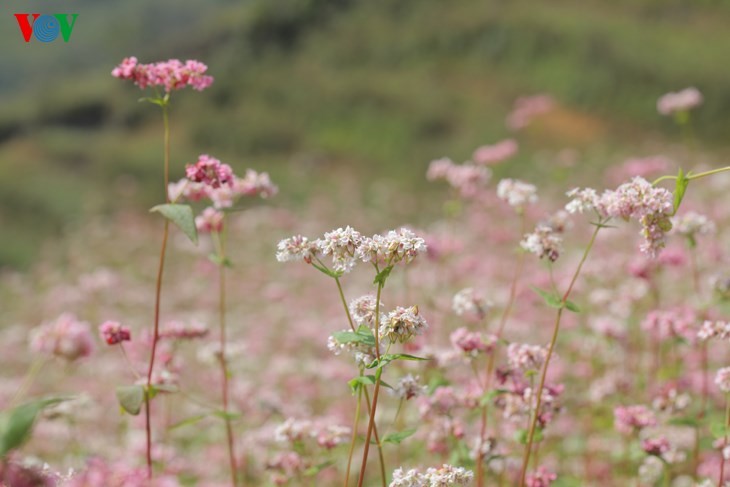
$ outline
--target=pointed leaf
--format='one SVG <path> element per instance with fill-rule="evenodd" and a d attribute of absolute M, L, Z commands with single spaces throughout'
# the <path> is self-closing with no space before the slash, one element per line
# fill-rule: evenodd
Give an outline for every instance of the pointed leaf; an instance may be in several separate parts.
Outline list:
<path fill-rule="evenodd" d="M 677 212 L 680 206 L 683 199 L 690 180 L 688 177 L 689 173 L 686 176 L 680 167 L 676 181 L 674 194 L 673 207 L 673 216 Z"/>
<path fill-rule="evenodd" d="M 531 286 L 532 289 L 543 298 L 544 302 L 550 307 L 560 309 L 564 307 L 564 304 L 561 299 L 557 296 L 534 286 Z"/>
<path fill-rule="evenodd" d="M 161 205 L 158 205 L 150 209 L 150 212 L 159 212 L 166 218 L 171 221 L 185 233 L 194 244 L 198 244 L 198 237 L 193 210 L 189 205 L 179 204 L 165 204 Z"/>
<path fill-rule="evenodd" d="M 38 413 L 44 408 L 66 400 L 69 398 L 48 398 L 30 402 L 0 413 L 0 458 L 4 457 L 8 452 L 19 447 L 29 438 Z"/>
<path fill-rule="evenodd" d="M 385 436 L 382 441 L 384 443 L 390 443 L 399 444 L 405 439 L 413 435 L 417 430 L 417 428 L 411 428 L 398 432 L 390 433 Z"/>
<path fill-rule="evenodd" d="M 116 389 L 116 395 L 119 403 L 122 409 L 131 415 L 138 415 L 140 412 L 142 403 L 144 402 L 145 394 L 145 388 L 141 385 L 134 385 L 130 386 L 118 386 Z"/>

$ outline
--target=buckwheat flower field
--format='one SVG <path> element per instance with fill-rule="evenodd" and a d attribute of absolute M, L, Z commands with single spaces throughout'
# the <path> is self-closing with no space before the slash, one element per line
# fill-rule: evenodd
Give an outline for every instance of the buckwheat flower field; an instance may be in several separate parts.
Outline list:
<path fill-rule="evenodd" d="M 695 113 L 714 101 L 693 87 L 655 95 L 653 116 L 677 134 L 676 157 L 642 157 L 613 162 L 584 176 L 540 177 L 528 167 L 497 176 L 525 151 L 540 152 L 523 143 L 524 133 L 535 122 L 549 123 L 560 101 L 545 93 L 520 96 L 502 116 L 509 138 L 486 136 L 464 163 L 437 152 L 419 166 L 418 178 L 428 193 L 389 192 L 379 207 L 359 207 L 357 177 L 314 194 L 304 206 L 295 205 L 266 167 L 217 156 L 207 145 L 181 139 L 177 103 L 214 103 L 209 92 L 225 78 L 197 59 L 148 62 L 133 56 L 110 62 L 107 71 L 132 103 L 150 116 L 161 177 L 153 181 L 158 201 L 147 213 L 132 207 L 80 223 L 57 250 L 40 256 L 26 272 L 0 272 L 2 379 L 0 383 L 0 487 L 282 486 L 329 487 L 602 487 L 728 487 L 730 476 L 730 166 L 696 155 Z M 427 219 L 394 221 L 399 206 L 438 207 Z M 184 171 L 170 160 L 184 157 Z"/>

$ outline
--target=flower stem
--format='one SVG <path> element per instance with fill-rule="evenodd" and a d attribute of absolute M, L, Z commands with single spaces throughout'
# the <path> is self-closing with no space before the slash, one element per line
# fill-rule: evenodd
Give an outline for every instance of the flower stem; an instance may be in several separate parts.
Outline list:
<path fill-rule="evenodd" d="M 725 413 L 724 430 L 723 447 L 721 453 L 721 457 L 720 472 L 718 480 L 718 487 L 723 487 L 723 485 L 725 474 L 725 463 L 726 463 L 724 450 L 728 445 L 728 438 L 727 429 L 730 424 L 730 394 L 726 394 L 725 398 L 726 404 Z"/>
<path fill-rule="evenodd" d="M 375 422 L 375 416 L 381 381 L 382 367 L 379 367 L 376 372 L 375 383 L 366 436 L 359 478 L 358 481 L 358 487 L 363 486 L 368 457 L 370 442 Z M 376 357 L 380 361 L 379 338 L 380 314 L 380 302 L 383 284 L 381 281 L 378 284 L 376 299 L 375 324 L 374 330 Z"/>
<path fill-rule="evenodd" d="M 46 362 L 46 360 L 38 358 L 32 363 L 24 378 L 23 382 L 14 395 L 9 404 L 8 409 L 16 405 L 26 393 L 40 372 L 43 366 Z"/>
<path fill-rule="evenodd" d="M 164 224 L 163 235 L 160 253 L 155 292 L 154 325 L 152 341 L 152 346 L 147 375 L 145 398 L 146 453 L 147 469 L 148 478 L 152 478 L 152 456 L 151 452 L 152 448 L 151 429 L 151 410 L 149 393 L 151 386 L 155 360 L 157 345 L 159 338 L 159 330 L 161 295 L 162 282 L 167 244 L 169 233 L 169 220 L 165 219 Z M 164 187 L 165 201 L 169 203 L 169 194 L 168 190 L 169 176 L 170 146 L 170 134 L 169 127 L 168 106 L 165 102 L 162 107 L 164 134 Z"/>
<path fill-rule="evenodd" d="M 351 442 L 349 452 L 345 478 L 344 487 L 348 487 L 351 469 L 352 460 L 354 452 L 360 415 L 362 398 L 362 392 L 365 385 L 361 385 L 358 389 L 355 417 L 353 422 Z M 360 376 L 363 376 L 362 367 L 360 371 Z"/>
<path fill-rule="evenodd" d="M 533 442 L 540 410 L 542 403 L 542 395 L 546 379 L 547 372 L 559 332 L 560 324 L 565 305 L 590 251 L 594 244 L 598 233 L 605 222 L 599 221 L 585 250 L 577 268 L 572 278 L 568 288 L 562 298 L 562 306 L 558 309 L 554 327 L 546 358 L 541 373 L 539 385 L 536 394 L 536 406 L 532 418 L 529 430 L 528 439 L 523 460 L 521 474 L 520 487 L 524 487 L 532 449 Z"/>
<path fill-rule="evenodd" d="M 219 317 L 220 339 L 220 355 L 219 359 L 221 368 L 222 384 L 222 399 L 226 430 L 228 451 L 232 485 L 234 487 L 238 486 L 237 470 L 237 466 L 231 418 L 229 414 L 229 380 L 230 374 L 227 361 L 226 352 L 227 339 L 226 332 L 226 303 L 225 280 L 226 255 L 225 236 L 227 225 L 225 214 L 223 220 L 223 230 L 214 234 L 217 238 L 217 242 L 219 262 Z"/>

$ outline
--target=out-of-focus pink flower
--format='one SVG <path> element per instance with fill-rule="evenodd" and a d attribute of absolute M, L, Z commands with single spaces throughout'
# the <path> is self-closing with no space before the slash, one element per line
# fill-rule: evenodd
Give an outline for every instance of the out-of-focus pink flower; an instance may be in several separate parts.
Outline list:
<path fill-rule="evenodd" d="M 512 111 L 507 118 L 507 126 L 513 130 L 518 130 L 527 127 L 533 119 L 552 110 L 555 105 L 553 98 L 548 95 L 542 94 L 538 95 L 521 97 L 516 100 Z"/>
<path fill-rule="evenodd" d="M 63 358 L 70 361 L 88 356 L 94 351 L 93 337 L 88 323 L 80 321 L 72 313 L 64 313 L 52 322 L 45 323 L 31 331 L 30 337 L 32 350 L 38 352 Z"/>
<path fill-rule="evenodd" d="M 614 409 L 614 424 L 617 431 L 626 434 L 630 434 L 634 432 L 650 426 L 655 426 L 657 422 L 654 412 L 645 406 L 641 405 L 634 405 L 630 406 L 619 406 Z"/>
<path fill-rule="evenodd" d="M 204 233 L 218 233 L 223 230 L 224 218 L 224 213 L 211 207 L 203 209 L 203 213 L 195 218 L 195 224 L 198 231 Z"/>
<path fill-rule="evenodd" d="M 150 481 L 147 477 L 146 469 L 131 466 L 121 462 L 109 463 L 99 458 L 93 458 L 87 461 L 86 469 L 72 476 L 69 482 L 62 484 L 67 487 L 110 487 L 114 486 L 127 487 L 137 486 L 154 487 L 179 487 L 180 485 L 174 477 L 168 475 L 158 476 Z"/>
<path fill-rule="evenodd" d="M 526 478 L 526 487 L 549 487 L 557 478 L 557 474 L 550 471 L 544 466 L 540 466 L 534 473 L 529 474 Z"/>
<path fill-rule="evenodd" d="M 518 149 L 517 142 L 513 139 L 507 139 L 492 145 L 485 145 L 476 149 L 472 157 L 475 163 L 481 165 L 491 165 L 499 163 L 512 157 L 517 153 Z"/>
<path fill-rule="evenodd" d="M 450 334 L 450 341 L 455 348 L 470 356 L 476 356 L 480 353 L 487 353 L 492 351 L 497 341 L 496 336 L 492 335 L 484 336 L 478 332 L 470 332 L 466 327 L 461 327 Z"/>
<path fill-rule="evenodd" d="M 276 195 L 278 192 L 278 188 L 271 180 L 267 172 L 259 173 L 251 169 L 247 169 L 244 178 L 237 178 L 234 182 L 234 189 L 240 194 L 246 196 L 259 196 L 264 199 Z"/>
<path fill-rule="evenodd" d="M 184 63 L 176 59 L 148 64 L 140 64 L 135 56 L 124 59 L 121 64 L 112 70 L 112 76 L 126 80 L 131 80 L 142 89 L 149 87 L 162 87 L 168 93 L 174 90 L 179 90 L 189 86 L 198 91 L 208 88 L 213 82 L 213 77 L 206 75 L 207 65 L 195 60 L 188 60 Z"/>
<path fill-rule="evenodd" d="M 160 338 L 171 339 L 196 339 L 205 337 L 209 332 L 208 327 L 204 324 L 195 322 L 188 324 L 183 323 L 179 321 L 170 321 L 164 325 L 160 331 Z"/>
<path fill-rule="evenodd" d="M 129 328 L 121 325 L 120 323 L 113 321 L 106 321 L 99 326 L 99 331 L 102 338 L 108 345 L 113 345 L 118 344 L 124 341 L 131 341 L 131 333 Z"/>
<path fill-rule="evenodd" d="M 657 105 L 658 112 L 663 115 L 670 115 L 677 112 L 685 112 L 702 104 L 703 100 L 702 94 L 694 86 L 677 92 L 671 92 L 666 94 L 659 98 Z"/>

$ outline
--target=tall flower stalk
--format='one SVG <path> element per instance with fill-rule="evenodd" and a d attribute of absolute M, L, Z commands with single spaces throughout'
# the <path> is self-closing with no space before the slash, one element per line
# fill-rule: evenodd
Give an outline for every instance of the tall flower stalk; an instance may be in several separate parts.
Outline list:
<path fill-rule="evenodd" d="M 200 92 L 212 84 L 213 78 L 205 74 L 207 66 L 197 61 L 189 60 L 184 63 L 176 59 L 150 64 L 140 64 L 135 56 L 126 59 L 111 72 L 114 77 L 133 81 L 141 90 L 151 86 L 156 94 L 152 97 L 141 99 L 161 107 L 163 122 L 163 164 L 164 172 L 163 187 L 166 206 L 170 203 L 169 187 L 170 147 L 169 108 L 171 91 L 191 86 Z M 152 455 L 151 398 L 152 394 L 154 368 L 159 335 L 159 328 L 161 308 L 162 284 L 169 231 L 169 224 L 171 219 L 168 215 L 163 224 L 163 231 L 156 279 L 152 342 L 149 362 L 143 394 L 145 408 L 146 453 L 147 473 L 149 479 L 153 476 Z"/>

